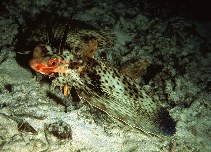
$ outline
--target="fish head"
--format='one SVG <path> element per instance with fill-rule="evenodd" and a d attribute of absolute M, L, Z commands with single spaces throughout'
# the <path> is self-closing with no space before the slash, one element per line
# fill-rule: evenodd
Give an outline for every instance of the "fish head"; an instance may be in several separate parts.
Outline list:
<path fill-rule="evenodd" d="M 41 74 L 50 76 L 54 73 L 58 72 L 59 59 L 49 59 L 49 57 L 45 57 L 47 58 L 37 58 L 30 60 L 29 64 L 31 68 L 37 72 L 41 73 Z"/>
<path fill-rule="evenodd" d="M 58 55 L 56 55 L 44 54 L 44 52 L 47 47 L 45 47 L 38 45 L 34 50 L 33 57 L 29 62 L 30 67 L 37 72 L 42 74 L 45 75 L 52 77 L 56 74 L 54 73 L 66 73 L 66 72 L 68 68 L 68 62 L 66 60 L 62 60 L 60 56 Z"/>

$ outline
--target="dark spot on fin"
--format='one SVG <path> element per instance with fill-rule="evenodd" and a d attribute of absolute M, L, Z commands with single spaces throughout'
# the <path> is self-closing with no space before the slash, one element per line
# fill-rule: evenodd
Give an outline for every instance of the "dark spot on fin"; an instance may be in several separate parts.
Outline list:
<path fill-rule="evenodd" d="M 101 96 L 105 94 L 104 93 L 102 89 L 101 90 L 101 86 L 100 75 L 97 75 L 97 74 L 93 72 L 89 72 L 87 75 L 89 78 L 91 82 L 91 84 L 87 84 L 89 83 L 85 84 L 99 95 Z"/>
<path fill-rule="evenodd" d="M 156 116 L 156 121 L 155 119 L 157 126 L 158 124 L 158 128 L 161 133 L 162 134 L 166 136 L 168 136 L 173 135 L 176 131 L 176 123 L 173 119 L 169 114 L 169 113 L 166 109 L 162 108 L 163 109 L 160 109 Z"/>

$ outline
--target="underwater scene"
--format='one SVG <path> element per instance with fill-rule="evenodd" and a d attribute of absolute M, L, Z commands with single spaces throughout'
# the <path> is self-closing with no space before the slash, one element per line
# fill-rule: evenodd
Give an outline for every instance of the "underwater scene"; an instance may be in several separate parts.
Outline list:
<path fill-rule="evenodd" d="M 11 1 L 4 0 L 0 2 L 0 146 L 0 152 L 147 152 L 211 152 L 211 7 L 206 0 L 199 1 L 165 0 L 158 1 L 150 0 L 40 0 L 33 1 L 21 0 Z"/>

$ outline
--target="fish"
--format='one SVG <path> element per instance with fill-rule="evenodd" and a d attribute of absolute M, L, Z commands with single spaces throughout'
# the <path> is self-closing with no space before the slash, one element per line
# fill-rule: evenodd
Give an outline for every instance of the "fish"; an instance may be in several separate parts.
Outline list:
<path fill-rule="evenodd" d="M 63 87 L 65 96 L 69 96 L 69 88 L 74 87 L 81 101 L 86 101 L 91 106 L 101 110 L 110 116 L 134 128 L 136 128 L 147 134 L 162 137 L 168 137 L 174 135 L 176 131 L 176 122 L 170 115 L 168 110 L 160 104 L 157 98 L 151 95 L 150 91 L 146 87 L 142 86 L 122 72 L 111 65 L 95 58 L 94 55 L 99 48 L 108 46 L 112 43 L 104 39 L 98 39 L 98 36 L 103 37 L 100 32 L 91 30 L 85 33 L 92 33 L 92 38 L 84 44 L 84 40 L 77 40 L 80 43 L 75 46 L 67 40 L 71 39 L 74 40 L 74 36 L 68 33 L 70 30 L 72 33 L 71 27 L 67 27 L 67 24 L 61 24 L 65 29 L 61 30 L 62 28 L 58 26 L 57 33 L 60 33 L 58 37 L 68 47 L 60 49 L 54 45 L 49 44 L 46 40 L 44 42 L 42 37 L 40 43 L 34 48 L 33 57 L 29 62 L 30 67 L 37 72 L 53 78 L 52 85 L 55 86 Z M 61 34 L 66 35 L 65 42 L 62 38 Z M 78 30 L 80 36 L 83 37 L 80 30 Z M 48 33 L 40 33 L 37 35 L 43 35 Z M 81 47 L 76 50 L 75 47 Z M 68 35 L 72 37 L 68 39 Z M 80 38 L 76 36 L 76 39 Z M 79 44 L 83 42 L 83 45 Z"/>

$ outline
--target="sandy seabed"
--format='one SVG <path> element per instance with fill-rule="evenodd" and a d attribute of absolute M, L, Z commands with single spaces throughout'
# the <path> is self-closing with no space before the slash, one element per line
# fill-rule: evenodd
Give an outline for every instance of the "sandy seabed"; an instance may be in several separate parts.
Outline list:
<path fill-rule="evenodd" d="M 168 152 L 206 152 L 211 151 L 211 55 L 210 29 L 207 29 L 211 22 L 204 22 L 183 17 L 175 16 L 164 17 L 152 12 L 153 4 L 148 4 L 144 1 L 135 5 L 135 1 L 98 1 L 92 1 L 88 2 L 84 1 L 71 2 L 63 1 L 59 3 L 50 0 L 33 2 L 17 0 L 15 3 L 4 3 L 0 19 L 1 42 L 0 49 L 0 151 L 9 152 L 25 152 L 56 151 L 113 152 L 123 151 L 152 152 L 161 151 Z M 53 13 L 52 8 L 57 15 L 70 16 L 75 19 L 87 22 L 94 26 L 100 26 L 112 34 L 114 38 L 114 46 L 112 49 L 99 51 L 99 57 L 103 51 L 107 58 L 107 62 L 119 69 L 123 67 L 127 70 L 129 75 L 135 75 L 137 82 L 150 87 L 152 91 L 162 102 L 169 110 L 170 114 L 177 123 L 176 128 L 176 132 L 172 137 L 164 138 L 152 137 L 109 117 L 101 111 L 90 108 L 87 104 L 82 104 L 79 109 L 71 106 L 66 111 L 64 105 L 56 101 L 49 93 L 51 90 L 49 83 L 40 81 L 28 66 L 26 61 L 20 64 L 15 46 L 16 41 L 16 36 L 22 28 L 26 25 L 25 18 L 29 18 L 44 11 L 49 13 Z M 64 136 L 58 136 L 58 132 L 62 132 Z M 141 72 L 136 72 L 138 68 Z"/>

